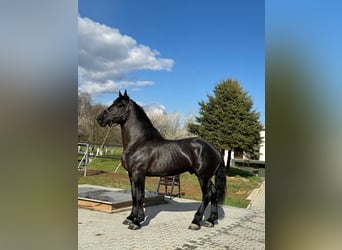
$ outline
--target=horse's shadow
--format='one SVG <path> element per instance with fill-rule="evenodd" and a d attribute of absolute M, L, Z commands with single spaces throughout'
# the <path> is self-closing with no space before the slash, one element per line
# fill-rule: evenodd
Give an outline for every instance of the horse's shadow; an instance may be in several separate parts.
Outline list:
<path fill-rule="evenodd" d="M 195 215 L 195 213 L 199 207 L 201 203 L 202 202 L 181 202 L 173 200 L 167 200 L 167 202 L 163 204 L 150 206 L 145 207 L 145 219 L 141 224 L 141 226 L 145 226 L 149 225 L 150 221 L 154 219 L 159 213 L 164 211 L 171 212 L 182 212 L 193 211 Z M 211 205 L 209 204 L 206 209 L 203 216 L 203 221 L 205 221 L 209 218 Z M 225 214 L 223 209 L 222 209 L 220 205 L 218 205 L 218 215 L 219 219 L 220 219 L 224 218 Z M 191 218 L 189 222 L 191 221 L 192 217 Z"/>

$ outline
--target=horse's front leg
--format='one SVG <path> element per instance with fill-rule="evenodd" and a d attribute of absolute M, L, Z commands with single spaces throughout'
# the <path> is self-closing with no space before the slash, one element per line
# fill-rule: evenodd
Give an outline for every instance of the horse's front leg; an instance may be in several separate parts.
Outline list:
<path fill-rule="evenodd" d="M 144 175 L 140 173 L 133 173 L 132 176 L 132 212 L 131 214 L 133 218 L 132 222 L 130 223 L 128 228 L 133 230 L 140 229 L 141 227 L 140 223 L 145 219 L 145 214 L 143 208 L 144 198 L 145 190 L 144 192 L 145 184 L 145 175 Z"/>
<path fill-rule="evenodd" d="M 133 210 L 134 206 L 133 205 L 135 203 L 136 197 L 135 193 L 133 192 L 132 179 L 132 174 L 129 173 L 129 177 L 131 190 L 132 204 L 132 207 L 130 215 L 126 218 L 123 222 L 124 225 L 128 225 L 131 224 L 134 219 Z"/>

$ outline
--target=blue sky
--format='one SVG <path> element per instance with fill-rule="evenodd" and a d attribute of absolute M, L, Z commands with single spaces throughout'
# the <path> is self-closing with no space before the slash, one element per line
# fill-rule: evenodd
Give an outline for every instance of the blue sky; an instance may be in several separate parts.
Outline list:
<path fill-rule="evenodd" d="M 202 100 L 207 101 L 207 94 L 213 94 L 214 86 L 222 80 L 229 78 L 239 81 L 242 86 L 252 98 L 255 108 L 260 114 L 261 122 L 265 125 L 265 55 L 264 1 L 254 0 L 233 1 L 223 0 L 179 0 L 171 1 L 149 0 L 120 0 L 110 1 L 100 0 L 96 1 L 80 0 L 78 4 L 79 14 L 79 39 L 80 43 L 79 62 L 79 90 L 91 93 L 94 102 L 108 103 L 116 98 L 118 89 L 127 89 L 131 98 L 142 104 L 156 103 L 164 106 L 167 112 L 178 112 L 185 116 L 192 114 L 197 114 L 199 107 L 198 102 Z"/>

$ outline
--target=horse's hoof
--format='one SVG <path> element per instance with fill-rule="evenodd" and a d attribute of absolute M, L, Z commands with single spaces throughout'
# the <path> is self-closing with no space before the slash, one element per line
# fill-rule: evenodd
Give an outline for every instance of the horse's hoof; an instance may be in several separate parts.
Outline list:
<path fill-rule="evenodd" d="M 137 225 L 133 223 L 131 223 L 130 225 L 129 223 L 128 229 L 133 230 L 137 230 L 141 228 L 141 226 L 139 225 Z"/>
<path fill-rule="evenodd" d="M 125 219 L 122 224 L 127 225 L 129 225 L 133 222 L 131 220 L 127 219 Z"/>
<path fill-rule="evenodd" d="M 200 229 L 200 225 L 199 225 L 192 223 L 191 224 L 188 228 L 192 230 L 199 230 Z"/>
<path fill-rule="evenodd" d="M 214 227 L 214 224 L 208 221 L 207 221 L 205 222 L 204 222 L 203 226 L 208 227 Z"/>

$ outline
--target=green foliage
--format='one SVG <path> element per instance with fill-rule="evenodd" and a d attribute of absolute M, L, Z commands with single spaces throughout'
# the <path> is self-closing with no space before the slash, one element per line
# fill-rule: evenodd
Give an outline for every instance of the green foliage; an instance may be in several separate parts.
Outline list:
<path fill-rule="evenodd" d="M 237 176 L 246 177 L 244 178 L 255 176 L 249 171 L 248 171 L 234 167 L 230 167 L 228 173 L 229 176 Z"/>
<path fill-rule="evenodd" d="M 251 98 L 243 89 L 237 81 L 229 79 L 221 82 L 215 86 L 214 92 L 214 96 L 208 95 L 208 102 L 200 101 L 199 103 L 200 107 L 199 116 L 196 118 L 197 124 L 191 123 L 188 126 L 188 130 L 192 133 L 204 138 L 219 148 L 231 150 L 238 149 L 250 154 L 252 159 L 255 150 L 261 142 L 260 133 L 262 126 L 259 120 L 259 114 L 253 108 L 253 103 Z"/>

